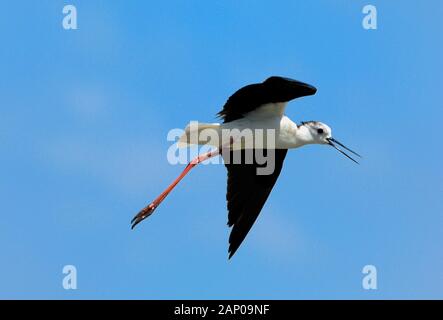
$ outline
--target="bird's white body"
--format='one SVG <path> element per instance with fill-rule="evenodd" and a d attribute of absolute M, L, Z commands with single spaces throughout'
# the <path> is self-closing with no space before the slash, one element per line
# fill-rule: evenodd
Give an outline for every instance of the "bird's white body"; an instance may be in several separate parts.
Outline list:
<path fill-rule="evenodd" d="M 287 103 L 269 103 L 253 111 L 248 113 L 242 118 L 222 124 L 216 123 L 209 124 L 205 123 L 191 123 L 185 130 L 185 132 L 179 141 L 179 147 L 183 147 L 194 144 L 204 144 L 216 147 L 228 144 L 232 144 L 233 149 L 257 148 L 280 149 L 294 149 L 308 144 L 323 143 L 324 140 L 320 140 L 316 134 L 312 134 L 311 128 L 301 125 L 300 126 L 283 114 Z M 318 123 L 324 130 L 325 135 L 331 136 L 331 129 L 324 124 Z"/>

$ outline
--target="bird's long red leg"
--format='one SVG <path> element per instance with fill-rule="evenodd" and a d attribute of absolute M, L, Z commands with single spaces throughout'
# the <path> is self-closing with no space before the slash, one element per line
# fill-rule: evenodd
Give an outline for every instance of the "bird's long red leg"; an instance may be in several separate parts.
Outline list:
<path fill-rule="evenodd" d="M 138 213 L 131 221 L 132 225 L 132 229 L 139 223 L 151 215 L 154 211 L 175 187 L 185 176 L 191 169 L 200 163 L 204 161 L 220 154 L 220 152 L 217 148 L 217 150 L 211 151 L 198 156 L 190 162 L 179 176 L 152 202 Z"/>

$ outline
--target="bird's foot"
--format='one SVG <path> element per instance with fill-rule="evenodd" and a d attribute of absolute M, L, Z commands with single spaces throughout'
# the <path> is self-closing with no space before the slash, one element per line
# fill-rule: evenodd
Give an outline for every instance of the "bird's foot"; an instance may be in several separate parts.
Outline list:
<path fill-rule="evenodd" d="M 148 217 L 153 213 L 157 206 L 153 203 L 151 203 L 143 209 L 131 220 L 131 225 L 132 223 L 131 229 L 134 229 L 135 227 L 135 226 Z"/>

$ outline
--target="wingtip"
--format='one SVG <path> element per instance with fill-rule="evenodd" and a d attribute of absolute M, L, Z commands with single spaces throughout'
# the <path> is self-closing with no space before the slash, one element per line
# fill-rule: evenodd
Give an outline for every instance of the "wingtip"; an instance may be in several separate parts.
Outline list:
<path fill-rule="evenodd" d="M 234 255 L 236 252 L 238 248 L 233 248 L 231 245 L 228 250 L 228 260 L 232 260 L 231 259 Z"/>

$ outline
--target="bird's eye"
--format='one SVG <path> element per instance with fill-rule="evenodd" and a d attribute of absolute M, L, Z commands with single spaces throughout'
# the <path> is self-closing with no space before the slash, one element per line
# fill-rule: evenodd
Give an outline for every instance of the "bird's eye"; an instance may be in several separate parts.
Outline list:
<path fill-rule="evenodd" d="M 317 129 L 317 133 L 319 134 L 323 134 L 324 132 L 324 130 L 320 128 L 321 129 Z"/>

